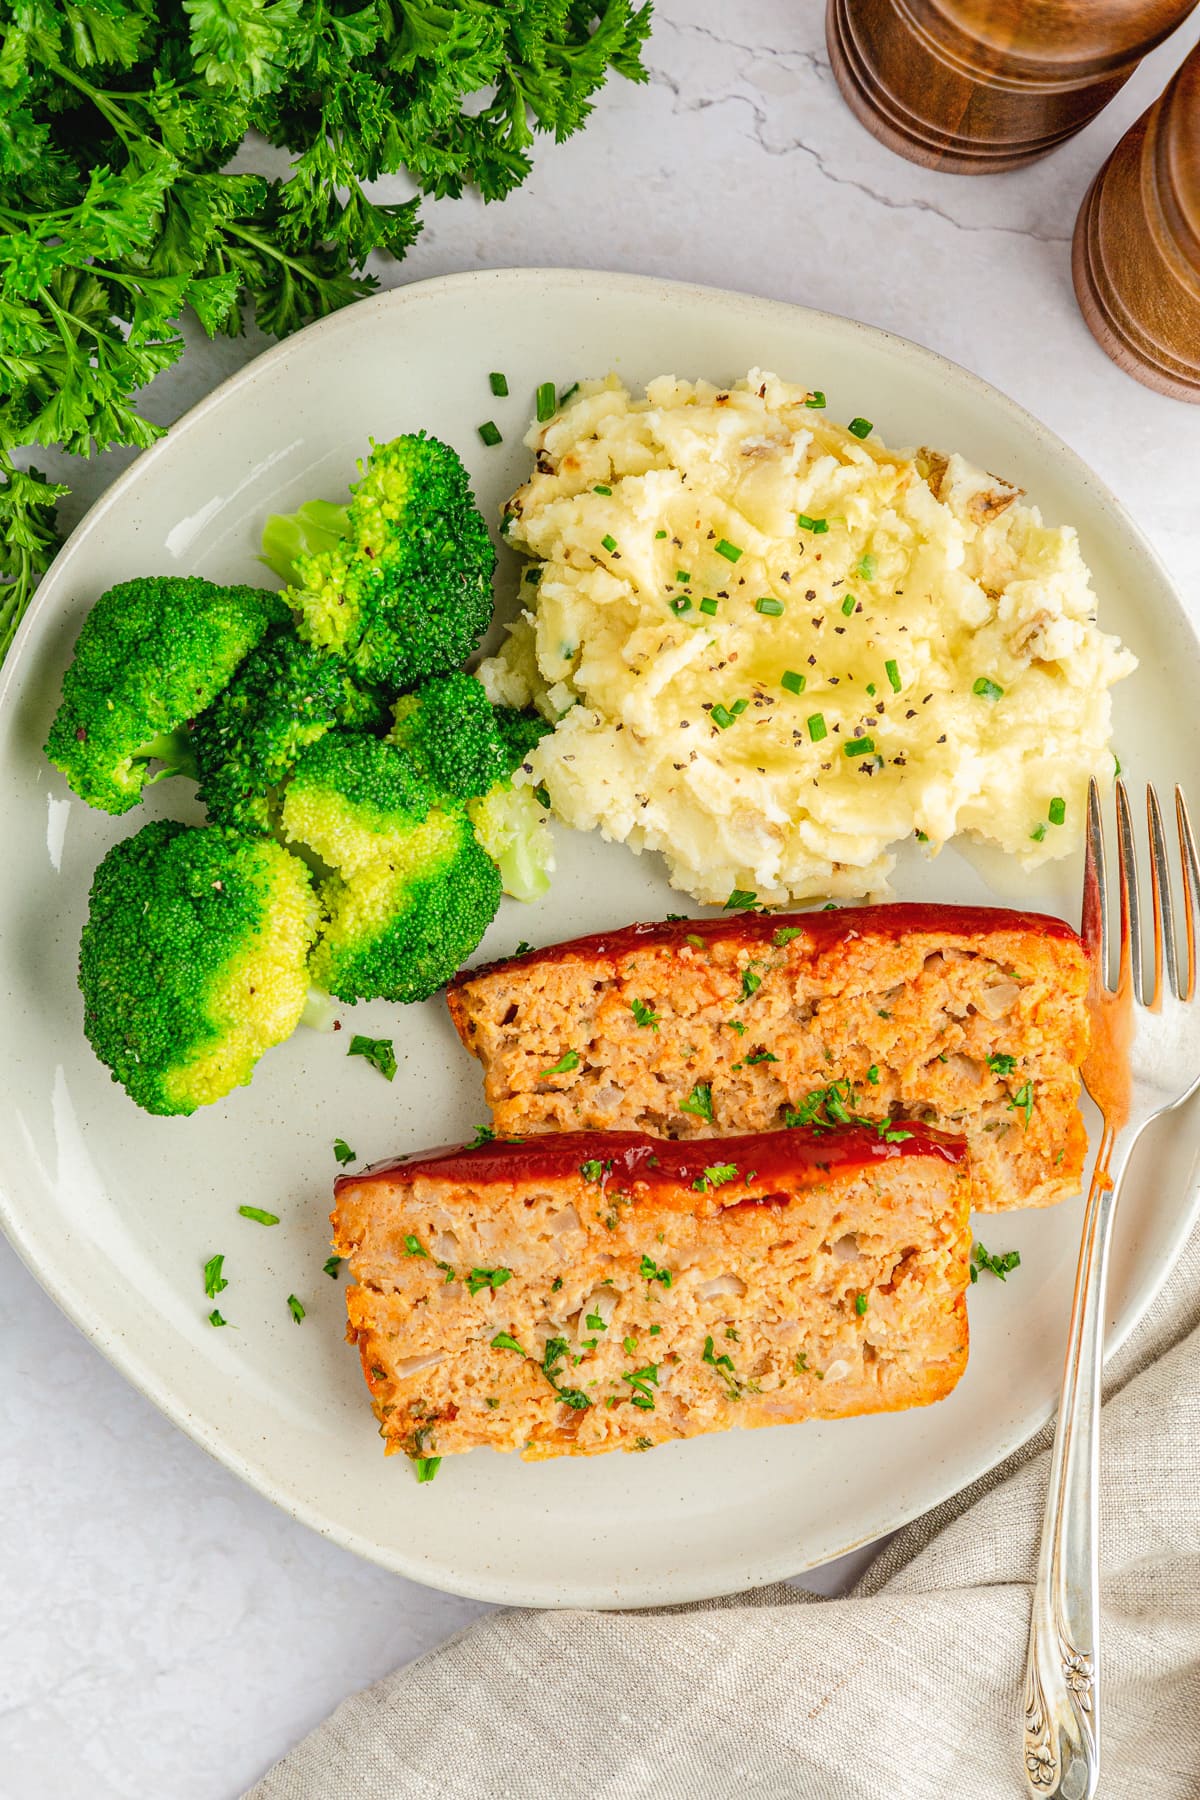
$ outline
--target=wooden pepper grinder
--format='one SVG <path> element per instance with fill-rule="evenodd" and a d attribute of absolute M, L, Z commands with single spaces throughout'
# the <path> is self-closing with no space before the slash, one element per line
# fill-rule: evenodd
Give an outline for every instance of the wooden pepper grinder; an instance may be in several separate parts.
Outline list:
<path fill-rule="evenodd" d="M 1081 207 L 1074 236 L 1072 268 L 1077 297 L 1087 325 L 1109 356 L 1139 381 L 1176 397 L 1200 403 L 1200 45 L 1187 58 L 1160 97 L 1128 131 L 1094 181 Z"/>
<path fill-rule="evenodd" d="M 1085 126 L 1127 80 L 1143 56 L 1181 23 L 1198 0 L 827 0 L 826 37 L 834 73 L 847 103 L 862 123 L 889 148 L 919 164 L 955 173 L 980 173 L 1016 168 L 1036 159 Z"/>

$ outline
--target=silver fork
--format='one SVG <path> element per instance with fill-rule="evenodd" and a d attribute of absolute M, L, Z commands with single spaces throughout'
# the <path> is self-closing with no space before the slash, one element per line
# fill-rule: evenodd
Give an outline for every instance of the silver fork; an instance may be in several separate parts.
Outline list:
<path fill-rule="evenodd" d="M 1196 1007 L 1200 865 L 1182 790 L 1174 790 L 1183 900 L 1183 942 L 1178 939 L 1166 835 L 1155 790 L 1147 788 L 1153 954 L 1148 985 L 1144 980 L 1141 903 L 1131 809 L 1125 784 L 1116 781 L 1118 854 L 1119 940 L 1115 986 L 1110 985 L 1111 909 L 1099 792 L 1090 783 L 1082 932 L 1091 967 L 1088 1003 L 1093 1038 L 1082 1072 L 1086 1088 L 1104 1116 L 1086 1208 L 1032 1611 L 1025 1694 L 1024 1755 L 1027 1787 L 1036 1800 L 1090 1800 L 1096 1791 L 1100 1754 L 1099 1628 L 1097 1479 L 1100 1396 L 1107 1265 L 1112 1222 L 1131 1151 L 1148 1123 L 1190 1097 L 1200 1083 L 1200 1007 Z"/>

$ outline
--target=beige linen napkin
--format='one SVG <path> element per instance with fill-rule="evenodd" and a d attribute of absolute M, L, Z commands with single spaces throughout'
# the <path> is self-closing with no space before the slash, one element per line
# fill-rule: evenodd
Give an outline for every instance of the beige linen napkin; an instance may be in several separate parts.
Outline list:
<path fill-rule="evenodd" d="M 785 1585 L 704 1605 L 635 1613 L 509 1612 L 479 1622 L 443 1648 L 353 1697 L 251 1790 L 250 1800 L 751 1800 L 1019 1800 L 1023 1792 L 1019 1716 L 1029 1597 L 1046 1482 L 1046 1431 L 980 1482 L 902 1531 L 847 1598 L 821 1601 Z M 1101 1562 L 1104 1592 L 1104 1800 L 1197 1800 L 1200 1795 L 1200 1231 L 1196 1232 L 1149 1316 L 1109 1367 L 1103 1445 Z"/>

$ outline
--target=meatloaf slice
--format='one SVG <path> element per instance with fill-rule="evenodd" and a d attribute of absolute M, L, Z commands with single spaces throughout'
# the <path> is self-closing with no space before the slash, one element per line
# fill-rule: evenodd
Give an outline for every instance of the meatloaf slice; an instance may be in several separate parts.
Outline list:
<path fill-rule="evenodd" d="M 965 1146 L 919 1125 L 897 1129 L 797 1130 L 714 1140 L 667 1141 L 633 1133 L 565 1134 L 432 1152 L 338 1179 L 334 1238 L 358 1283 L 348 1288 L 349 1338 L 357 1343 L 386 1448 L 420 1460 L 488 1445 L 532 1458 L 638 1449 L 711 1431 L 900 1409 L 933 1401 L 952 1390 L 966 1363 L 970 1183 Z"/>
<path fill-rule="evenodd" d="M 967 1138 L 974 1162 L 975 1206 L 984 1211 L 1049 1204 L 1077 1191 L 1086 1147 L 1077 1074 L 1087 1046 L 1087 958 L 1075 933 L 1060 919 L 999 909 L 894 904 L 789 915 L 736 913 L 711 920 L 656 923 L 577 940 L 458 975 L 447 996 L 461 1040 L 481 1061 L 495 1126 L 502 1134 L 632 1128 L 672 1137 L 775 1129 L 798 1119 L 916 1118 Z"/>

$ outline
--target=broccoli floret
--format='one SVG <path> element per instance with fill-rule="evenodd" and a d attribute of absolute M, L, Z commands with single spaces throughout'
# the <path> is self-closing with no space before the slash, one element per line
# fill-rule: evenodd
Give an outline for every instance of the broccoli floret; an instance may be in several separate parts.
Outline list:
<path fill-rule="evenodd" d="M 283 798 L 282 823 L 288 838 L 316 856 L 332 871 L 318 889 L 323 915 L 320 938 L 309 962 L 313 981 L 343 1000 L 378 998 L 409 1002 L 426 998 L 446 982 L 476 946 L 497 910 L 502 887 L 495 867 L 479 845 L 462 808 L 440 807 L 422 774 L 400 748 L 368 737 L 332 732 L 301 753 Z"/>
<path fill-rule="evenodd" d="M 543 737 L 553 731 L 553 726 L 538 714 L 519 710 L 506 706 L 497 706 L 494 710 L 495 727 L 506 749 L 508 761 L 508 772 L 513 771 L 523 763 Z"/>
<path fill-rule="evenodd" d="M 262 1052 L 289 1037 L 301 1017 L 308 988 L 306 960 L 318 919 L 310 876 L 303 863 L 271 841 L 248 839 L 221 827 L 189 828 L 175 821 L 154 821 L 110 850 L 95 873 L 80 950 L 79 981 L 85 1004 L 85 1034 L 99 1058 L 138 1104 L 156 1114 L 188 1114 L 248 1082 Z"/>
<path fill-rule="evenodd" d="M 476 677 L 457 672 L 427 681 L 396 703 L 389 741 L 399 746 L 424 770 L 439 793 L 450 799 L 463 800 L 486 793 L 493 783 L 508 776 L 514 766 L 510 746 L 500 733 L 498 718 Z"/>
<path fill-rule="evenodd" d="M 404 688 L 422 677 L 458 668 L 477 645 L 491 618 L 494 554 L 485 524 L 476 507 L 464 466 L 453 449 L 421 432 L 374 446 L 345 507 L 313 500 L 294 514 L 269 518 L 263 533 L 263 560 L 288 583 L 285 596 L 307 641 L 347 657 L 363 680 Z"/>
<path fill-rule="evenodd" d="M 479 843 L 498 869 L 504 893 L 527 903 L 539 898 L 548 890 L 555 863 L 548 814 L 532 788 L 499 781 L 483 797 L 469 801 L 467 808 Z"/>
<path fill-rule="evenodd" d="M 160 775 L 193 772 L 182 728 L 208 706 L 272 624 L 289 616 L 278 594 L 243 586 L 221 588 L 199 577 L 147 577 L 120 584 L 101 595 L 85 621 L 63 683 L 62 699 L 44 749 L 82 800 L 109 813 L 121 814 L 136 804 L 148 779 L 151 759 L 165 763 Z"/>
<path fill-rule="evenodd" d="M 213 823 L 236 827 L 253 835 L 269 833 L 276 809 L 275 789 L 287 777 L 300 750 L 336 726 L 368 729 L 381 728 L 389 719 L 388 707 L 376 692 L 358 687 L 341 658 L 302 642 L 291 625 L 275 628 L 244 662 L 232 681 L 192 727 L 191 746 L 199 782 L 199 794 Z"/>

